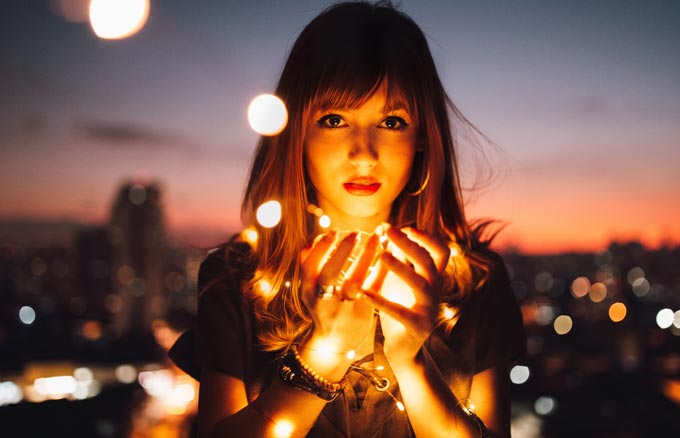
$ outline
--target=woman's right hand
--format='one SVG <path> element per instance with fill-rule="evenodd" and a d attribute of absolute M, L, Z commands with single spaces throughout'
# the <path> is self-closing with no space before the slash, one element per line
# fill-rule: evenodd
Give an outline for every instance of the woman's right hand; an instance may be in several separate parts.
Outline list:
<path fill-rule="evenodd" d="M 374 308 L 368 300 L 358 299 L 361 292 L 361 288 L 378 248 L 378 236 L 360 236 L 365 239 L 362 243 L 356 233 L 350 233 L 335 246 L 336 232 L 330 232 L 322 237 L 310 250 L 302 253 L 301 297 L 311 315 L 314 324 L 313 333 L 303 346 L 312 349 L 324 348 L 328 351 L 343 352 L 356 349 L 370 334 L 373 327 Z M 329 286 L 341 285 L 331 297 L 319 296 L 318 289 Z M 356 250 L 360 250 L 355 260 L 350 257 Z"/>

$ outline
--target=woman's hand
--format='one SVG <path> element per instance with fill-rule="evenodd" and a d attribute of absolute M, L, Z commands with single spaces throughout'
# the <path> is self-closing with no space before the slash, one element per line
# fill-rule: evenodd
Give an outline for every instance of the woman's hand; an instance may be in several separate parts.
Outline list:
<path fill-rule="evenodd" d="M 430 234 L 411 228 L 398 229 L 390 227 L 386 233 L 387 237 L 397 250 L 383 252 L 379 260 L 380 279 L 368 290 L 364 291 L 365 295 L 381 313 L 381 321 L 385 338 L 384 350 L 387 357 L 392 361 L 409 361 L 415 358 L 423 343 L 437 324 L 443 292 L 442 287 L 442 274 L 448 262 L 450 250 L 446 244 Z"/>
<path fill-rule="evenodd" d="M 361 294 L 361 286 L 369 270 L 378 248 L 378 237 L 374 235 L 370 236 L 359 236 L 355 233 L 351 233 L 345 237 L 335 246 L 336 233 L 331 232 L 320 239 L 309 252 L 302 254 L 302 281 L 301 290 L 302 300 L 310 312 L 314 325 L 313 333 L 303 347 L 312 349 L 321 348 L 336 352 L 345 352 L 356 349 L 370 334 L 372 329 L 374 308 L 370 302 L 359 298 Z M 354 259 L 352 253 L 360 252 Z M 322 292 L 329 292 L 323 297 Z"/>

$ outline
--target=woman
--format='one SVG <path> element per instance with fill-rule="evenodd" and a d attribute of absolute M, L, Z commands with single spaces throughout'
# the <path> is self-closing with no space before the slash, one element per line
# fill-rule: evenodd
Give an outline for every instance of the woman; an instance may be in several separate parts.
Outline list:
<path fill-rule="evenodd" d="M 286 103 L 290 120 L 282 134 L 261 139 L 254 159 L 242 209 L 244 222 L 257 230 L 257 240 L 245 233 L 209 255 L 199 272 L 200 301 L 194 337 L 200 382 L 199 429 L 201 436 L 374 436 L 395 437 L 509 435 L 509 363 L 525 348 L 520 314 L 510 291 L 507 274 L 500 259 L 488 249 L 465 219 L 448 110 L 456 122 L 470 125 L 447 98 L 422 31 L 411 19 L 386 4 L 344 3 L 328 8 L 302 31 L 290 53 L 275 93 Z M 280 200 L 284 219 L 272 229 L 256 225 L 256 208 L 270 199 Z M 316 218 L 321 211 L 331 219 L 331 231 L 321 229 Z M 190 369 L 178 343 L 171 353 L 175 361 Z"/>

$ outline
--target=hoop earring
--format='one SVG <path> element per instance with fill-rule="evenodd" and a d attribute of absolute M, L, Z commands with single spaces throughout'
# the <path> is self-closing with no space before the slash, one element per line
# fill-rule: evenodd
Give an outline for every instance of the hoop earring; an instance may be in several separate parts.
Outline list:
<path fill-rule="evenodd" d="M 430 172 L 429 167 L 427 171 L 426 177 L 419 187 L 414 193 L 406 192 L 409 196 L 417 196 L 421 194 L 426 188 L 429 182 L 430 176 Z"/>

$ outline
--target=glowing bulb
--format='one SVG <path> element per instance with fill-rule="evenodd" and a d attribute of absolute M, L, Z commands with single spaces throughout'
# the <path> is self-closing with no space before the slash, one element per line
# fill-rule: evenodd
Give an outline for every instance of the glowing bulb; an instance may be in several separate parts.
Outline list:
<path fill-rule="evenodd" d="M 405 412 L 405 407 L 401 401 L 397 401 L 396 404 L 398 409 L 403 412 L 404 410 Z"/>
<path fill-rule="evenodd" d="M 274 434 L 276 438 L 287 438 L 291 436 L 294 430 L 293 422 L 286 420 L 280 420 L 275 423 L 274 430 Z"/>
<path fill-rule="evenodd" d="M 351 360 L 354 359 L 354 358 L 356 354 L 355 350 L 348 350 L 346 354 L 347 359 Z"/>
<path fill-rule="evenodd" d="M 266 202 L 259 206 L 256 212 L 256 216 L 258 223 L 262 226 L 266 228 L 271 228 L 275 226 L 280 222 L 282 213 L 281 212 L 281 204 L 277 201 L 271 200 Z"/>
<path fill-rule="evenodd" d="M 249 227 L 244 230 L 243 229 L 242 236 L 243 240 L 250 244 L 252 246 L 254 246 L 257 242 L 259 237 L 257 231 L 254 229 Z"/>
<path fill-rule="evenodd" d="M 257 282 L 257 286 L 259 290 L 262 294 L 266 295 L 270 294 L 273 288 L 271 284 L 268 280 L 264 279 L 262 279 Z"/>
<path fill-rule="evenodd" d="M 287 109 L 283 101 L 275 95 L 269 94 L 261 94 L 253 99 L 248 108 L 248 120 L 251 127 L 255 132 L 265 136 L 273 136 L 279 134 L 286 126 L 288 119 Z"/>
<path fill-rule="evenodd" d="M 412 308 L 416 302 L 415 296 L 409 288 L 397 275 L 390 271 L 385 277 L 381 291 L 382 296 L 388 300 L 408 308 Z"/>
<path fill-rule="evenodd" d="M 100 38 L 105 39 L 119 39 L 131 36 L 139 31 L 145 24 L 148 18 L 149 12 L 149 0 L 91 0 L 89 11 L 90 23 L 95 34 Z"/>
<path fill-rule="evenodd" d="M 330 226 L 331 222 L 330 217 L 326 215 L 322 215 L 319 219 L 319 223 L 320 227 L 324 228 L 328 228 Z"/>

